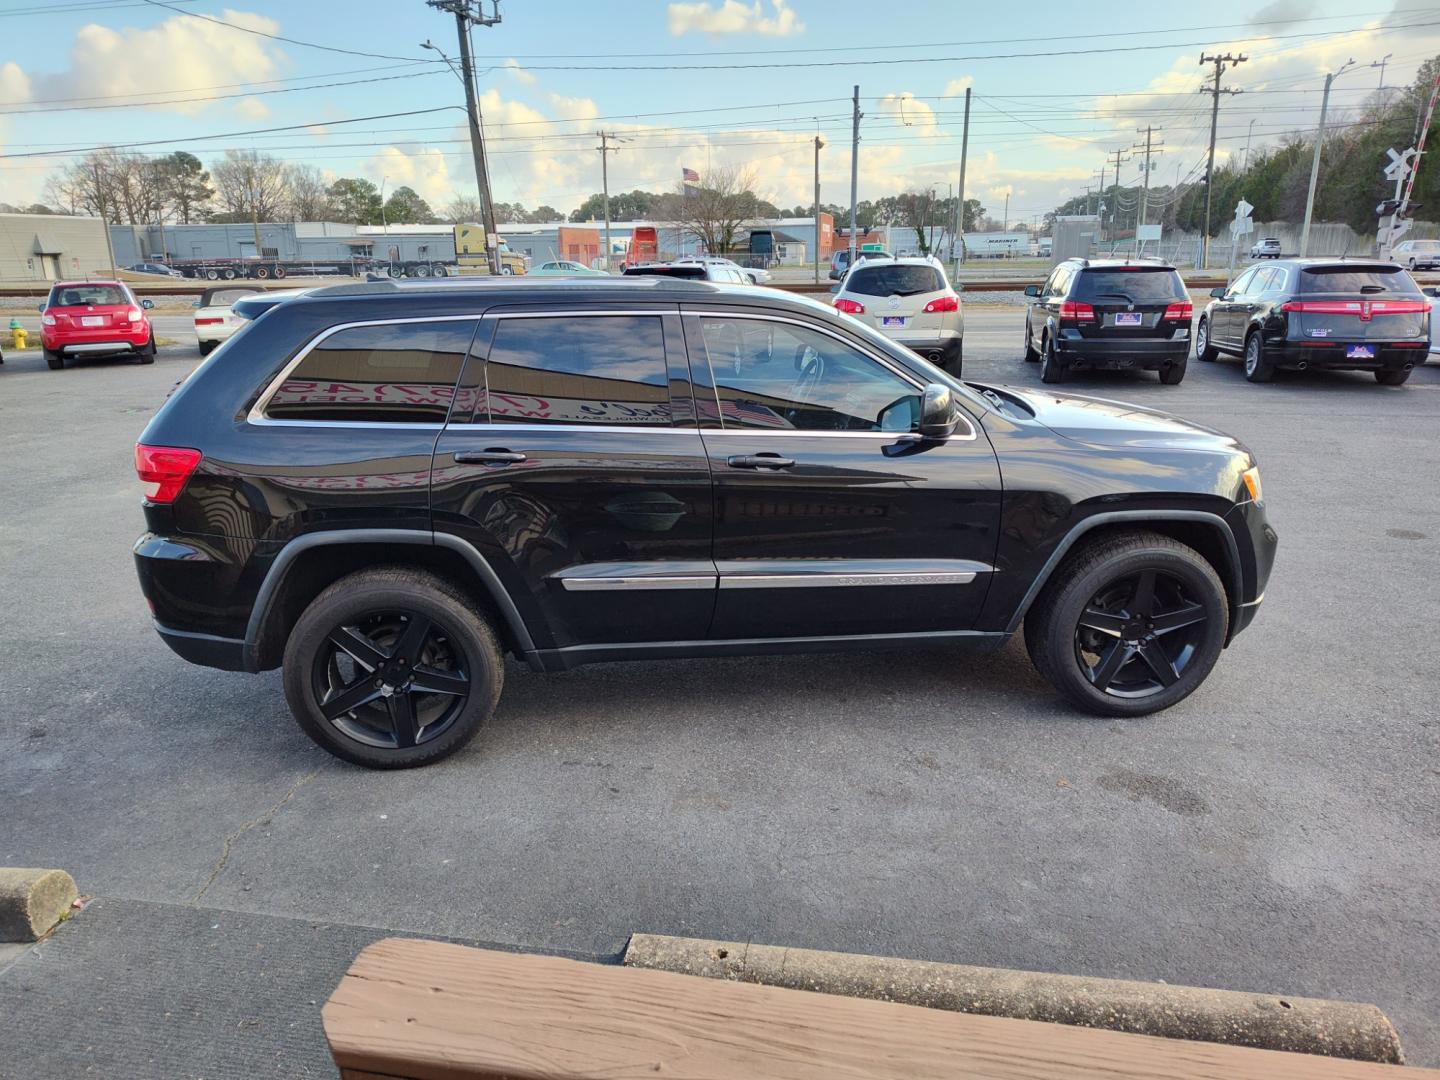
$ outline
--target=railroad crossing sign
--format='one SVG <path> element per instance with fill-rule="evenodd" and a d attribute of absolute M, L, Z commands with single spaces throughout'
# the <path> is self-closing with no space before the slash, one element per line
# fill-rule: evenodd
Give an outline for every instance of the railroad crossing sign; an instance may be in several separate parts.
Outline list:
<path fill-rule="evenodd" d="M 1407 178 L 1411 170 L 1413 160 L 1417 151 L 1412 147 L 1399 154 L 1392 148 L 1387 150 L 1387 155 L 1390 160 L 1389 164 L 1384 167 L 1384 175 L 1386 180 L 1401 182 Z"/>
<path fill-rule="evenodd" d="M 1253 220 L 1250 216 L 1254 209 L 1253 205 L 1242 198 L 1237 204 L 1235 211 L 1235 216 L 1231 227 L 1232 235 L 1236 237 L 1253 233 L 1254 229 Z"/>

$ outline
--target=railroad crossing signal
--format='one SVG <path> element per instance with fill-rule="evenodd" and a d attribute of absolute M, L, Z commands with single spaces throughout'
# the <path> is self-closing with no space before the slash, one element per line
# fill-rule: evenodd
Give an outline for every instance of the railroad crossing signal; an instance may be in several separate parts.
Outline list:
<path fill-rule="evenodd" d="M 1413 160 L 1417 151 L 1412 147 L 1399 154 L 1392 148 L 1387 150 L 1387 155 L 1391 162 L 1384 168 L 1384 175 L 1386 180 L 1399 182 L 1407 178 L 1411 170 Z"/>

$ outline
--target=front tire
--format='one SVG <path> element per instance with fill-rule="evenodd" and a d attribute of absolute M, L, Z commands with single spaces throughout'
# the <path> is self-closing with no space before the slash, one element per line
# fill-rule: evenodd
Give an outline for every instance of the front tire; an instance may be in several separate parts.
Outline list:
<path fill-rule="evenodd" d="M 1376 381 L 1382 385 L 1391 386 L 1398 386 L 1404 384 L 1411 374 L 1410 370 L 1375 370 L 1374 375 Z"/>
<path fill-rule="evenodd" d="M 1048 384 L 1054 384 L 1062 382 L 1065 376 L 1065 369 L 1057 354 L 1052 339 L 1047 335 L 1042 342 L 1041 377 L 1042 382 Z"/>
<path fill-rule="evenodd" d="M 1208 331 L 1208 319 L 1202 316 L 1197 323 L 1195 349 L 1197 359 L 1204 362 L 1214 362 L 1219 356 L 1218 350 L 1210 339 Z"/>
<path fill-rule="evenodd" d="M 287 639 L 283 662 L 285 695 L 298 724 L 318 745 L 343 760 L 374 769 L 410 768 L 435 762 L 464 747 L 493 712 L 503 683 L 503 662 L 496 636 L 468 597 L 450 582 L 427 572 L 393 566 L 355 572 L 329 586 L 303 612 Z"/>
<path fill-rule="evenodd" d="M 1084 711 L 1107 716 L 1139 716 L 1165 709 L 1188 696 L 1205 680 L 1220 654 L 1228 631 L 1228 595 L 1213 567 L 1195 550 L 1164 534 L 1137 531 L 1113 534 L 1083 543 L 1062 562 L 1025 619 L 1025 640 L 1033 663 L 1061 694 Z"/>
<path fill-rule="evenodd" d="M 1040 353 L 1034 348 L 1031 323 L 1027 314 L 1025 333 L 1024 360 L 1028 363 L 1037 363 L 1040 359 Z"/>
<path fill-rule="evenodd" d="M 1246 379 L 1254 383 L 1267 383 L 1273 380 L 1275 370 L 1274 363 L 1265 357 L 1262 338 L 1259 331 L 1252 331 L 1246 339 L 1244 357 L 1244 367 Z"/>

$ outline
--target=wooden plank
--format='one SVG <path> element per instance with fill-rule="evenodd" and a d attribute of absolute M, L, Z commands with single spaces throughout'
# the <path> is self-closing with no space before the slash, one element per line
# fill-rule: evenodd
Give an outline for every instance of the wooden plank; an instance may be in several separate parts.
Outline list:
<path fill-rule="evenodd" d="M 552 957 L 500 953 L 423 940 L 387 939 L 363 950 L 322 1011 L 333 1057 L 345 1076 L 372 1074 L 416 1080 L 653 1080 L 658 1077 L 676 1080 L 1054 1080 L 1261 1080 L 1440 1080 L 1440 1072 L 959 1013 L 766 986 L 709 980 L 673 973 L 589 964 Z"/>

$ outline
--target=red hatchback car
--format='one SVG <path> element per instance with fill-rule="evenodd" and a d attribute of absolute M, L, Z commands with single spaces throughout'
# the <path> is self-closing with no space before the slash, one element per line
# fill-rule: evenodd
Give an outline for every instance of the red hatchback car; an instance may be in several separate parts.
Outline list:
<path fill-rule="evenodd" d="M 42 314 L 42 346 L 46 361 L 51 369 L 63 368 L 65 356 L 132 354 L 143 364 L 153 363 L 156 349 L 154 334 L 146 311 L 154 306 L 151 300 L 138 301 L 125 283 L 112 281 L 56 282 L 40 310 Z"/>

